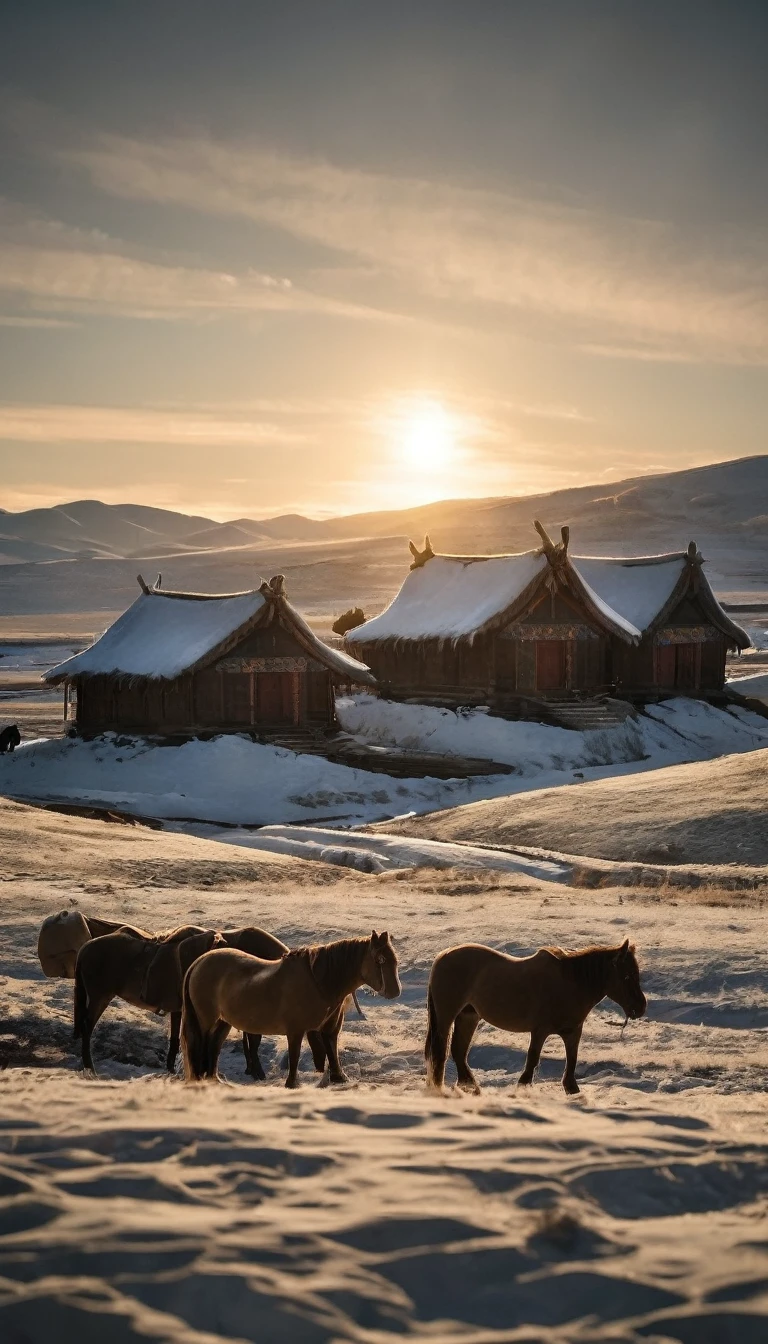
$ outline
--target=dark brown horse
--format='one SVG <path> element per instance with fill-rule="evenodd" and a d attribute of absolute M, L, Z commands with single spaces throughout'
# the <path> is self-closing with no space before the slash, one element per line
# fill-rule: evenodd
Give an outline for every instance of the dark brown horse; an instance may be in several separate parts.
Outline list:
<path fill-rule="evenodd" d="M 169 1071 L 174 1071 L 179 1044 L 181 987 L 183 979 L 181 949 L 184 948 L 184 964 L 188 967 L 195 958 L 213 947 L 217 938 L 215 931 L 202 929 L 197 926 L 184 926 L 164 936 L 143 936 L 131 927 L 93 937 L 83 944 L 77 954 L 74 979 L 74 1037 L 81 1040 L 83 1067 L 95 1072 L 91 1051 L 91 1035 L 102 1014 L 116 996 L 146 1011 L 170 1014 L 170 1037 L 166 1064 Z"/>
<path fill-rule="evenodd" d="M 187 1080 L 216 1078 L 221 1047 L 232 1026 L 247 1033 L 281 1034 L 288 1037 L 289 1071 L 286 1087 L 295 1088 L 298 1063 L 304 1034 L 313 1030 L 319 1031 L 328 1056 L 330 1082 L 346 1082 L 338 1057 L 338 1037 L 348 996 L 365 983 L 386 998 L 398 998 L 401 989 L 397 971 L 397 957 L 387 934 L 373 932 L 370 938 L 350 939 L 289 952 L 278 962 L 271 962 L 230 949 L 214 949 L 195 961 L 184 980 L 182 1038 Z"/>
<path fill-rule="evenodd" d="M 81 1040 L 83 1067 L 94 1071 L 90 1044 L 92 1031 L 114 997 L 119 997 L 137 1007 L 153 1013 L 168 1013 L 170 1026 L 166 1067 L 174 1072 L 178 1053 L 181 1021 L 181 995 L 184 976 L 195 959 L 215 946 L 235 947 L 268 960 L 280 959 L 289 950 L 281 941 L 262 929 L 249 927 L 218 932 L 194 926 L 183 926 L 166 934 L 152 935 L 131 926 L 113 925 L 110 921 L 80 917 L 94 935 L 80 946 L 75 963 L 74 1035 Z M 261 1037 L 244 1035 L 243 1046 L 247 1073 L 262 1081 L 265 1076 L 258 1054 Z M 318 1033 L 312 1033 L 309 1041 L 316 1069 L 323 1072 L 327 1051 Z"/>
<path fill-rule="evenodd" d="M 458 1085 L 465 1090 L 480 1091 L 466 1060 L 475 1031 L 481 1019 L 507 1031 L 530 1033 L 530 1042 L 524 1069 L 518 1081 L 523 1085 L 531 1084 L 545 1042 L 550 1035 L 559 1035 L 565 1044 L 566 1066 L 562 1081 L 567 1094 L 579 1093 L 575 1070 L 584 1020 L 605 996 L 615 1001 L 632 1019 L 642 1017 L 648 1004 L 641 988 L 634 946 L 627 940 L 618 947 L 590 947 L 573 953 L 556 947 L 542 948 L 530 957 L 517 958 L 478 944 L 468 944 L 443 951 L 435 960 L 430 975 L 428 995 L 428 1030 L 425 1048 L 429 1084 L 442 1088 L 449 1042 L 458 1073 Z"/>

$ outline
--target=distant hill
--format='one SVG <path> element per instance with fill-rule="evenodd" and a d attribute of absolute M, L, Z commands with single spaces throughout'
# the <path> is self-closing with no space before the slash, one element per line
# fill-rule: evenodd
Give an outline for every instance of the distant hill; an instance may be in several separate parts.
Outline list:
<path fill-rule="evenodd" d="M 291 513 L 265 520 L 242 518 L 228 522 L 135 504 L 107 505 L 95 499 L 17 513 L 0 510 L 0 606 L 10 614 L 122 609 L 135 593 L 135 574 L 141 565 L 153 579 L 155 566 L 162 569 L 164 586 L 230 592 L 252 586 L 276 571 L 286 573 L 293 598 L 308 611 L 332 615 L 359 603 L 369 615 L 391 598 L 411 562 L 405 541 L 429 533 L 435 549 L 462 554 L 525 551 L 539 544 L 531 523 L 536 516 L 555 534 L 563 523 L 571 526 L 571 546 L 576 553 L 627 554 L 682 549 L 694 538 L 709 562 L 707 571 L 718 591 L 730 596 L 768 591 L 768 454 L 714 465 L 525 497 L 442 501 L 408 510 L 375 512 L 318 520 Z"/>

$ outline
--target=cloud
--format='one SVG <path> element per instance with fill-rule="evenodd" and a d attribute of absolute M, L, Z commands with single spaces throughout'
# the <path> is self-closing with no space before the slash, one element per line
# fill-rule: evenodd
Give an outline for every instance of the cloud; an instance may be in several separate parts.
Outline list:
<path fill-rule="evenodd" d="M 624 357 L 765 363 L 768 359 L 768 254 L 760 241 L 722 238 L 716 251 L 667 224 L 519 197 L 510 192 L 389 176 L 276 154 L 258 145 L 220 142 L 205 137 L 175 137 L 153 142 L 104 135 L 86 146 L 60 151 L 67 163 L 82 168 L 99 188 L 119 197 L 185 206 L 205 213 L 246 217 L 331 249 L 348 265 L 370 267 L 418 295 L 449 303 L 503 310 L 524 333 L 534 319 L 546 332 L 601 353 Z M 483 328 L 482 312 L 474 323 Z"/>
<path fill-rule="evenodd" d="M 293 285 L 289 279 L 250 270 L 238 274 L 159 262 L 133 255 L 129 247 L 98 232 L 71 229 L 55 221 L 23 216 L 15 206 L 0 208 L 0 292 L 46 311 L 172 320 L 180 318 L 273 313 L 319 314 L 356 320 L 387 320 L 393 316 L 362 305 L 329 297 Z M 55 319 L 23 314 L 0 319 L 2 325 L 55 326 Z"/>
<path fill-rule="evenodd" d="M 71 328 L 77 324 L 69 320 L 38 316 L 27 316 L 16 314 L 0 314 L 0 327 L 14 328 L 49 329 Z"/>
<path fill-rule="evenodd" d="M 28 443 L 113 443 L 198 445 L 224 447 L 243 446 L 265 446 L 307 444 L 311 435 L 289 425 L 250 416 L 228 414 L 226 409 L 218 411 L 197 409 L 191 411 L 172 408 L 134 408 L 67 405 L 0 405 L 0 439 Z"/>

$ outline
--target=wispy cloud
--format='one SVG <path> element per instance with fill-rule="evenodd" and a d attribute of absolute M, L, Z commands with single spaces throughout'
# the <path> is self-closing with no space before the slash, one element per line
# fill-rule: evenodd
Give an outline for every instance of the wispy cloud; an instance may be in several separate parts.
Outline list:
<path fill-rule="evenodd" d="M 0 439 L 28 443 L 112 443 L 202 445 L 224 447 L 305 444 L 312 438 L 307 432 L 286 423 L 226 411 L 112 407 L 72 405 L 0 405 Z"/>
<path fill-rule="evenodd" d="M 50 329 L 71 328 L 77 324 L 71 320 L 39 316 L 34 316 L 14 314 L 0 314 L 0 327 L 26 329 Z"/>
<path fill-rule="evenodd" d="M 764 244 L 713 250 L 658 221 L 623 217 L 518 197 L 510 193 L 371 173 L 279 155 L 257 145 L 225 143 L 202 137 L 178 137 L 152 142 L 105 135 L 85 146 L 61 152 L 68 163 L 84 169 L 100 189 L 124 198 L 174 204 L 209 213 L 246 217 L 331 248 L 346 260 L 388 275 L 415 293 L 451 303 L 503 309 L 522 329 L 533 320 L 547 324 L 546 330 L 600 353 L 629 357 L 763 363 L 768 361 L 768 258 Z"/>
<path fill-rule="evenodd" d="M 360 304 L 314 293 L 288 280 L 250 269 L 238 274 L 197 267 L 160 262 L 138 256 L 126 245 L 99 232 L 70 229 L 56 221 L 30 216 L 26 220 L 16 207 L 0 208 L 0 292 L 46 311 L 166 319 L 273 313 L 309 313 L 358 320 L 391 320 L 393 315 Z M 54 326 L 54 319 L 24 314 L 0 319 L 1 325 Z"/>

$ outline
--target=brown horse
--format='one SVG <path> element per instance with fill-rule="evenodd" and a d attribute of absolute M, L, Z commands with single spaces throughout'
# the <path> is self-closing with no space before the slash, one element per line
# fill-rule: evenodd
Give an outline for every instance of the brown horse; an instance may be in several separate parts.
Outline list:
<path fill-rule="evenodd" d="M 78 951 L 87 942 L 94 938 L 122 930 L 144 940 L 155 941 L 164 935 L 154 935 L 125 923 L 84 915 L 79 911 L 65 909 L 44 919 L 39 933 L 37 951 L 43 973 L 48 977 L 74 979 Z"/>
<path fill-rule="evenodd" d="M 181 1020 L 181 995 L 184 976 L 195 959 L 215 946 L 235 947 L 268 960 L 280 959 L 288 950 L 286 945 L 262 929 L 251 927 L 216 932 L 195 926 L 183 926 L 166 934 L 152 935 L 129 926 L 111 925 L 114 930 L 91 937 L 80 947 L 75 964 L 74 1035 L 81 1040 L 83 1067 L 95 1071 L 89 1042 L 96 1024 L 113 999 L 118 997 L 149 1012 L 169 1014 L 170 1028 L 166 1068 L 173 1073 L 178 1055 Z M 260 1080 L 266 1078 L 258 1056 L 261 1037 L 244 1035 L 243 1046 L 247 1073 Z M 322 1073 L 325 1066 L 325 1047 L 318 1033 L 312 1033 L 309 1042 L 316 1068 Z M 95 931 L 111 922 L 89 918 L 86 925 Z"/>
<path fill-rule="evenodd" d="M 365 983 L 388 999 L 397 998 L 401 991 L 397 970 L 397 958 L 386 931 L 379 935 L 374 929 L 370 938 L 350 939 L 289 952 L 277 964 L 230 949 L 211 950 L 194 963 L 184 980 L 182 1038 L 187 1080 L 216 1078 L 220 1049 L 231 1027 L 250 1033 L 280 1034 L 288 1037 L 289 1069 L 286 1087 L 295 1088 L 298 1063 L 305 1032 L 319 1030 L 328 1057 L 330 1082 L 346 1082 L 339 1060 L 337 1043 L 347 997 Z"/>
<path fill-rule="evenodd" d="M 619 1005 L 629 1019 L 643 1017 L 648 1004 L 641 988 L 634 946 L 627 940 L 618 947 L 590 947 L 573 953 L 556 947 L 543 947 L 530 957 L 517 958 L 478 944 L 468 944 L 443 951 L 435 960 L 430 975 L 428 995 L 428 1029 L 425 1047 L 429 1084 L 442 1088 L 449 1042 L 458 1073 L 458 1086 L 479 1093 L 479 1087 L 467 1063 L 468 1051 L 480 1020 L 509 1031 L 531 1033 L 524 1070 L 518 1081 L 523 1085 L 531 1084 L 545 1042 L 550 1035 L 559 1035 L 565 1044 L 566 1064 L 562 1082 L 567 1094 L 580 1092 L 574 1074 L 584 1021 L 593 1008 L 606 996 Z"/>

